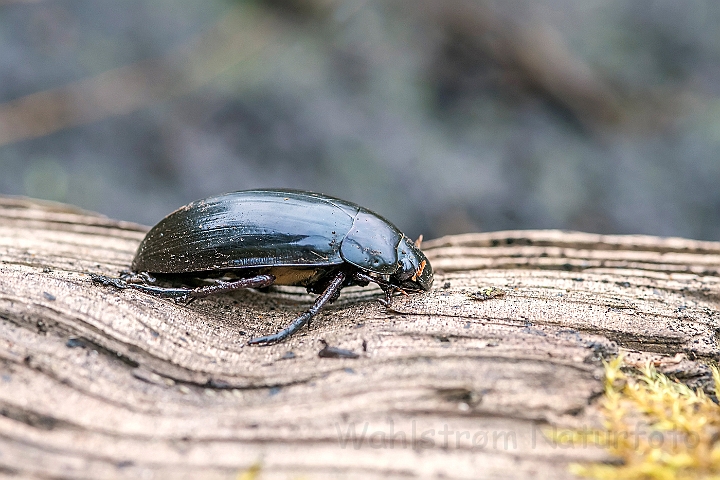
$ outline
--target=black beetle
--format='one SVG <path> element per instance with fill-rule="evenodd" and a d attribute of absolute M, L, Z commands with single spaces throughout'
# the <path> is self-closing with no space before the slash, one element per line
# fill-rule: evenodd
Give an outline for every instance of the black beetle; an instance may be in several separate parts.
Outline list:
<path fill-rule="evenodd" d="M 251 190 L 236 192 L 195 201 L 171 213 L 150 230 L 139 246 L 132 264 L 132 272 L 119 279 L 93 275 L 94 281 L 122 288 L 135 288 L 155 294 L 187 300 L 248 288 L 263 288 L 274 284 L 306 286 L 308 292 L 320 293 L 312 307 L 298 317 L 285 329 L 275 334 L 252 339 L 249 344 L 269 344 L 281 341 L 299 330 L 326 304 L 335 300 L 344 286 L 376 283 L 384 290 L 387 303 L 395 292 L 416 292 L 429 290 L 433 281 L 432 268 L 424 255 L 415 244 L 384 218 L 356 204 L 321 194 L 292 190 Z M 170 280 L 188 278 L 214 279 L 214 284 L 192 288 L 172 288 L 152 285 L 157 275 Z"/>

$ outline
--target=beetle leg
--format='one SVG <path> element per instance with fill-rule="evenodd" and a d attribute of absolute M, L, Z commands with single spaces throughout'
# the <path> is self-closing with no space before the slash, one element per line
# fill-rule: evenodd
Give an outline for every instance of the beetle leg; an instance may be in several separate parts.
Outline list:
<path fill-rule="evenodd" d="M 108 286 L 114 286 L 115 288 L 122 289 L 129 288 L 128 284 L 124 279 L 118 278 L 108 277 L 104 275 L 90 274 L 91 279 L 93 282 Z"/>
<path fill-rule="evenodd" d="M 188 294 L 191 299 L 202 298 L 217 294 L 227 293 L 242 289 L 267 287 L 273 284 L 275 280 L 275 276 L 270 274 L 262 274 L 252 277 L 244 278 L 228 282 L 222 281 L 216 283 L 212 285 L 194 288 L 189 290 Z"/>
<path fill-rule="evenodd" d="M 340 271 L 328 285 L 324 292 L 318 297 L 310 309 L 299 316 L 286 328 L 277 333 L 270 335 L 251 339 L 248 343 L 250 345 L 267 345 L 279 342 L 290 336 L 296 332 L 311 320 L 323 306 L 333 301 L 339 294 L 348 275 L 344 271 Z"/>
<path fill-rule="evenodd" d="M 204 286 L 195 288 L 173 287 L 162 287 L 138 283 L 129 283 L 124 280 L 93 274 L 91 277 L 93 281 L 121 289 L 131 288 L 161 296 L 174 298 L 180 301 L 188 301 L 217 294 L 226 293 L 242 289 L 262 287 L 272 285 L 276 278 L 272 275 L 265 274 L 247 278 L 244 278 L 229 282 L 219 282 L 213 285 Z"/>
<path fill-rule="evenodd" d="M 369 283 L 375 283 L 381 287 L 384 290 L 390 286 L 390 284 L 379 279 L 370 276 L 360 271 L 355 271 L 353 275 L 354 280 L 361 282 L 365 285 Z"/>
<path fill-rule="evenodd" d="M 396 293 L 400 293 L 407 296 L 409 295 L 404 289 L 391 285 L 384 286 L 380 285 L 383 290 L 385 294 L 385 299 L 380 299 L 380 303 L 387 307 L 391 306 L 392 299 Z"/>
<path fill-rule="evenodd" d="M 385 282 L 378 279 L 372 277 L 360 271 L 356 271 L 353 275 L 354 279 L 361 282 L 366 283 L 376 283 L 383 291 L 385 295 L 385 299 L 379 299 L 380 303 L 387 307 L 391 302 L 391 298 L 395 291 L 395 287 Z"/>
<path fill-rule="evenodd" d="M 377 284 L 383 291 L 385 295 L 385 299 L 380 299 L 380 303 L 381 303 L 385 306 L 389 306 L 395 293 L 398 292 L 408 296 L 408 294 L 405 290 L 401 288 L 391 284 L 372 277 L 368 275 L 358 271 L 354 273 L 354 279 L 360 281 L 368 283 L 372 282 Z"/>
<path fill-rule="evenodd" d="M 394 296 L 395 290 L 395 289 L 391 287 L 387 288 L 382 289 L 384 290 L 385 298 L 383 302 L 382 301 L 383 305 L 387 307 L 391 305 L 393 294 Z"/>

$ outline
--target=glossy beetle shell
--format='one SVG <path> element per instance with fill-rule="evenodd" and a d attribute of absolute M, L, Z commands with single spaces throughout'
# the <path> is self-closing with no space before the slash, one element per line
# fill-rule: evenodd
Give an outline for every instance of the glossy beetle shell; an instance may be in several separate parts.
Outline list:
<path fill-rule="evenodd" d="M 416 268 L 422 263 L 421 274 L 427 262 L 423 254 L 392 224 L 378 215 L 353 203 L 320 194 L 289 190 L 251 190 L 231 193 L 196 201 L 171 213 L 150 230 L 140 245 L 132 264 L 133 270 L 157 273 L 174 274 L 270 267 L 327 267 L 348 263 L 369 272 L 381 275 L 392 275 L 400 269 L 401 257 L 409 255 Z M 433 279 L 429 263 L 423 275 L 428 288 Z"/>

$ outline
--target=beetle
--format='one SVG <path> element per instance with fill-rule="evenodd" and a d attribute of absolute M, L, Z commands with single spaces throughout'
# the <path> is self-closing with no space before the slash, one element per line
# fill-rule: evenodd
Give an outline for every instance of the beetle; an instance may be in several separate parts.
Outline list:
<path fill-rule="evenodd" d="M 117 279 L 94 274 L 93 281 L 121 288 L 132 288 L 158 295 L 187 301 L 246 288 L 264 288 L 273 285 L 305 286 L 308 292 L 319 294 L 312 306 L 292 321 L 288 327 L 274 334 L 251 339 L 250 345 L 267 345 L 282 341 L 307 324 L 325 305 L 334 301 L 345 286 L 375 283 L 385 292 L 385 303 L 389 304 L 395 292 L 412 293 L 430 290 L 433 282 L 433 270 L 428 260 L 416 244 L 380 215 L 353 203 L 318 193 L 283 189 L 239 191 L 195 201 L 172 212 L 150 230 L 139 245 L 131 266 L 132 270 Z M 167 280 L 208 279 L 214 283 L 196 288 L 154 286 L 156 276 Z"/>

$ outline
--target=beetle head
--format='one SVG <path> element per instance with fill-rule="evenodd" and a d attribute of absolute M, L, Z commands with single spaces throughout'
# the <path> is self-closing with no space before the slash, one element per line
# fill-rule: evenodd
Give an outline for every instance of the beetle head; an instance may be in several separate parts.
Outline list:
<path fill-rule="evenodd" d="M 422 290 L 427 291 L 431 288 L 433 281 L 433 273 L 432 268 L 426 257 L 414 243 L 408 238 L 403 236 L 397 248 L 397 255 L 399 268 L 391 277 L 391 282 L 402 288 L 410 290 Z"/>

